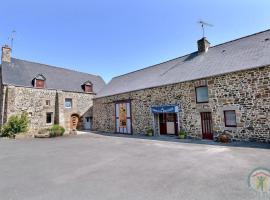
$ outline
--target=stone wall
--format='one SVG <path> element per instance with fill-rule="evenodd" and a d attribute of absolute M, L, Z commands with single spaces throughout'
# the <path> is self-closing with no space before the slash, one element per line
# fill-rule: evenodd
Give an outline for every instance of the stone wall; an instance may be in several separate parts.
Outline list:
<path fill-rule="evenodd" d="M 92 100 L 94 96 L 93 94 L 80 93 L 68 92 L 60 92 L 59 90 L 58 94 L 59 106 L 59 112 L 60 116 L 58 116 L 59 122 L 62 125 L 68 130 L 70 130 L 70 126 L 71 120 L 70 122 L 71 116 L 72 114 L 76 114 L 80 116 L 80 120 L 79 129 L 83 129 L 83 118 L 86 117 L 92 117 L 93 115 L 92 111 L 93 107 L 93 100 Z M 68 98 L 72 99 L 72 108 L 65 108 L 65 107 L 64 103 L 66 98 Z"/>
<path fill-rule="evenodd" d="M 0 125 L 3 124 L 3 120 L 4 106 L 4 96 L 5 96 L 3 92 L 4 92 L 4 86 L 1 84 L 0 84 L 0 121 Z M 0 83 L 1 83 L 2 83 L 2 68 L 0 68 Z"/>
<path fill-rule="evenodd" d="M 268 143 L 270 139 L 270 67 L 262 67 L 260 68 L 238 72 L 192 81 L 180 83 L 159 87 L 131 92 L 102 98 L 94 99 L 93 116 L 93 129 L 108 132 L 114 132 L 115 128 L 115 114 L 114 101 L 131 99 L 133 133 L 136 134 L 144 133 L 147 127 L 152 126 L 152 115 L 149 108 L 153 105 L 160 105 L 173 104 L 177 105 L 182 109 L 179 113 L 180 119 L 180 126 L 186 130 L 191 137 L 198 138 L 202 138 L 201 129 L 201 121 L 200 112 L 212 112 L 213 127 L 214 133 L 219 133 L 225 130 L 230 131 L 235 140 L 263 141 Z M 209 103 L 196 103 L 195 87 L 208 84 L 209 96 Z M 224 116 L 224 110 L 235 110 L 237 115 L 237 128 L 225 127 Z"/>
<path fill-rule="evenodd" d="M 77 114 L 82 118 L 88 116 L 92 116 L 92 107 L 93 103 L 92 100 L 94 96 L 93 94 L 80 93 L 60 91 L 44 89 L 28 88 L 23 87 L 7 86 L 2 86 L 2 91 L 1 89 L 2 97 L 3 108 L 2 110 L 3 122 L 6 122 L 11 115 L 18 114 L 25 112 L 29 113 L 30 123 L 30 128 L 29 132 L 32 133 L 36 132 L 40 129 L 49 127 L 54 123 L 62 125 L 66 129 L 66 133 L 69 133 L 70 129 L 70 118 L 72 114 Z M 50 113 L 48 112 L 53 113 L 53 123 L 51 124 L 46 124 L 46 113 Z M 72 98 L 72 108 L 65 108 L 64 104 L 65 98 Z M 49 105 L 45 105 L 47 100 L 50 102 Z M 83 129 L 83 126 L 78 127 Z"/>

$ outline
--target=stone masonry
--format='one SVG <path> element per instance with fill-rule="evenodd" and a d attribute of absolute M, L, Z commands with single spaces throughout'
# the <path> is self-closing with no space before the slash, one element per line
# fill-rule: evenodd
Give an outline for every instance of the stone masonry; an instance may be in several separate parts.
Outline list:
<path fill-rule="evenodd" d="M 8 45 L 2 46 L 2 53 L 0 69 L 0 125 L 5 124 L 12 115 L 20 114 L 24 112 L 28 113 L 30 121 L 29 126 L 29 134 L 37 133 L 40 129 L 49 128 L 54 124 L 58 124 L 64 127 L 67 133 L 76 133 L 76 130 L 85 129 L 91 129 L 91 124 L 93 113 L 93 99 L 97 92 L 106 84 L 100 76 L 57 67 L 18 59 L 11 57 L 11 49 Z"/>
<path fill-rule="evenodd" d="M 111 132 L 115 132 L 115 101 L 131 99 L 132 119 L 133 134 L 138 134 L 145 133 L 147 127 L 152 127 L 153 121 L 152 115 L 150 109 L 152 105 L 177 105 L 182 109 L 179 111 L 180 121 L 180 126 L 187 131 L 189 136 L 193 138 L 202 138 L 201 123 L 200 112 L 211 112 L 212 116 L 214 133 L 219 133 L 225 131 L 229 131 L 235 140 L 244 140 L 253 141 L 270 142 L 270 66 L 236 72 L 202 79 L 158 87 L 136 91 L 105 97 L 94 99 L 93 116 L 93 128 L 100 131 Z M 207 85 L 209 94 L 209 103 L 196 103 L 195 87 Z M 225 127 L 223 110 L 235 110 L 237 117 L 237 127 Z"/>
<path fill-rule="evenodd" d="M 70 120 L 72 114 L 77 114 L 81 119 L 81 120 L 85 117 L 92 117 L 92 101 L 94 94 L 81 93 L 75 92 L 70 92 L 55 90 L 44 89 L 30 88 L 10 86 L 3 86 L 2 91 L 1 105 L 3 105 L 4 110 L 2 110 L 3 114 L 3 123 L 5 123 L 10 116 L 15 114 L 19 114 L 26 111 L 29 115 L 30 121 L 30 125 L 29 132 L 34 133 L 43 128 L 50 127 L 54 123 L 62 125 L 66 129 L 66 133 L 69 133 L 70 129 Z M 53 123 L 51 124 L 46 124 L 46 113 L 53 113 Z M 65 98 L 72 98 L 72 108 L 65 108 L 64 104 Z M 83 129 L 82 123 L 80 123 L 79 129 Z M 46 101 L 50 101 L 49 105 L 46 105 Z"/>

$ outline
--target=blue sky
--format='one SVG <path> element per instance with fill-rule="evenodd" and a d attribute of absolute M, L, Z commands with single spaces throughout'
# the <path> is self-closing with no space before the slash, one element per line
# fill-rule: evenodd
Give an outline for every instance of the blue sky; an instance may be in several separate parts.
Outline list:
<path fill-rule="evenodd" d="M 1 2 L 0 23 L 0 41 L 1 45 L 8 43 L 8 36 L 14 28 L 17 32 L 15 37 L 13 57 L 77 70 L 100 75 L 108 82 L 112 77 L 165 61 L 192 52 L 196 50 L 196 42 L 202 35 L 200 27 L 197 23 L 201 18 L 215 26 L 206 30 L 206 35 L 209 41 L 214 45 L 270 28 L 270 0 L 222 0 L 218 1 L 210 0 L 201 1 L 159 0 L 78 0 L 74 1 L 60 0 L 10 0 Z"/>

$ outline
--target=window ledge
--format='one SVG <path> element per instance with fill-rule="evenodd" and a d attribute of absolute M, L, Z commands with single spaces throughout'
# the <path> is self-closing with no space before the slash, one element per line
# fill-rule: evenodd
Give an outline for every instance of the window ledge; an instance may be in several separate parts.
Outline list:
<path fill-rule="evenodd" d="M 210 102 L 208 101 L 206 102 L 196 102 L 196 104 L 208 104 Z"/>
<path fill-rule="evenodd" d="M 236 126 L 230 126 L 232 127 L 225 126 L 224 129 L 224 131 L 230 131 L 237 130 L 238 127 Z"/>

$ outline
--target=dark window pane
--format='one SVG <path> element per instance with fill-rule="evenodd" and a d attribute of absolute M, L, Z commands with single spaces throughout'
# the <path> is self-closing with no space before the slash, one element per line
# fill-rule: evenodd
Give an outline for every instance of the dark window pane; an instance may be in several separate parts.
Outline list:
<path fill-rule="evenodd" d="M 167 114 L 162 113 L 160 114 L 159 115 L 159 119 L 160 123 L 166 123 L 166 119 L 165 115 Z"/>
<path fill-rule="evenodd" d="M 46 100 L 46 105 L 49 106 L 50 106 L 50 100 Z"/>
<path fill-rule="evenodd" d="M 167 116 L 167 122 L 174 122 L 175 121 L 174 118 L 174 113 L 168 113 Z"/>
<path fill-rule="evenodd" d="M 47 113 L 46 116 L 46 122 L 47 124 L 51 124 L 52 122 L 52 113 Z"/>

